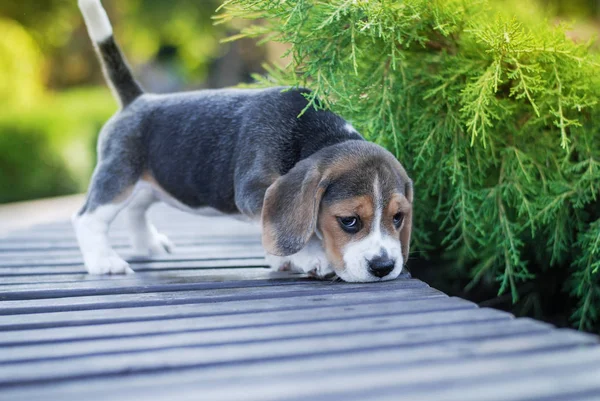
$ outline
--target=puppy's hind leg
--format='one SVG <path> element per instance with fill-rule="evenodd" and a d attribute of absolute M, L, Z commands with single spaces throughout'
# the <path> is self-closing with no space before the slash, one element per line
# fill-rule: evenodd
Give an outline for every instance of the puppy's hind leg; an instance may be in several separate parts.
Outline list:
<path fill-rule="evenodd" d="M 71 218 L 76 236 L 83 256 L 85 267 L 90 274 L 115 274 L 134 273 L 127 263 L 111 248 L 108 238 L 108 230 L 110 224 L 121 210 L 126 206 L 132 194 L 135 180 L 131 177 L 125 178 L 117 171 L 106 164 L 100 163 L 97 167 L 93 177 L 85 204 L 81 210 Z"/>
<path fill-rule="evenodd" d="M 151 188 L 140 188 L 134 193 L 132 201 L 127 205 L 125 211 L 130 231 L 133 250 L 134 255 L 138 257 L 145 257 L 157 254 L 165 253 L 173 253 L 174 246 L 166 235 L 159 233 L 152 223 L 148 220 L 147 213 L 148 208 L 158 200 L 155 196 Z"/>

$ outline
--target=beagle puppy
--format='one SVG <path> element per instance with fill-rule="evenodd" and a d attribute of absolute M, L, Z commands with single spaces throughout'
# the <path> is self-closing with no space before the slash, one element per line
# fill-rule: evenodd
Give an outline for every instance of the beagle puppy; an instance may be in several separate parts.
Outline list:
<path fill-rule="evenodd" d="M 103 126 L 98 143 L 98 163 L 93 174 L 84 206 L 72 219 L 86 268 L 90 274 L 125 273 L 132 272 L 128 264 L 111 248 L 107 236 L 109 225 L 122 209 L 127 214 L 134 251 L 145 256 L 173 250 L 172 243 L 147 220 L 146 211 L 153 202 L 162 201 L 182 210 L 202 214 L 214 212 L 231 215 L 240 214 L 261 223 L 263 243 L 269 264 L 276 269 L 290 269 L 323 278 L 335 275 L 348 282 L 364 282 L 394 279 L 400 274 L 408 257 L 411 232 L 413 192 L 412 183 L 405 170 L 393 155 L 378 145 L 365 141 L 349 123 L 332 112 L 307 108 L 306 89 L 279 88 L 206 90 L 165 95 L 146 94 L 135 80 L 114 39 L 110 22 L 99 0 L 79 0 L 79 5 L 108 80 L 122 108 Z"/>

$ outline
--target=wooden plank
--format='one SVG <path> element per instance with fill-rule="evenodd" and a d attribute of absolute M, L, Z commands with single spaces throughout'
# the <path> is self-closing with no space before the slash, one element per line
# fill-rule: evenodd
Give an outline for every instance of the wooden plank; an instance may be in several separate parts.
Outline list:
<path fill-rule="evenodd" d="M 358 304 L 382 304 L 394 302 L 397 308 L 410 310 L 415 309 L 415 302 L 419 303 L 429 299 L 433 299 L 449 305 L 469 302 L 455 298 L 450 299 L 446 295 L 436 291 L 432 292 L 417 288 L 393 291 L 389 293 L 375 293 L 367 292 L 326 294 L 317 295 L 311 294 L 295 297 L 273 299 L 269 298 L 263 299 L 228 301 L 215 303 L 207 302 L 184 304 L 171 304 L 141 307 L 133 305 L 124 305 L 120 308 L 108 310 L 85 310 L 0 316 L 0 331 L 73 326 L 143 320 L 152 320 L 193 316 L 210 316 L 265 311 L 311 309 L 333 306 L 345 306 L 349 308 Z"/>
<path fill-rule="evenodd" d="M 46 284 L 29 284 L 17 286 L 0 286 L 0 301 L 12 301 L 57 298 L 69 298 L 89 296 L 155 293 L 183 291 L 195 291 L 205 289 L 232 288 L 261 287 L 276 285 L 296 286 L 311 282 L 315 279 L 302 278 L 289 274 L 279 274 L 278 279 L 271 275 L 271 271 L 261 271 L 240 280 L 233 276 L 225 277 L 216 275 L 208 276 L 172 277 L 174 278 L 162 277 L 156 279 L 146 278 L 140 279 L 133 275 L 129 275 L 124 278 L 96 281 L 92 283 L 82 282 L 56 283 Z"/>
<path fill-rule="evenodd" d="M 210 237 L 211 235 L 230 235 L 234 233 L 237 235 L 255 235 L 260 233 L 260 227 L 256 224 L 241 222 L 226 218 L 203 218 L 196 216 L 187 216 L 186 220 L 179 220 L 177 217 L 170 219 L 174 221 L 166 221 L 152 220 L 159 230 L 167 235 L 179 233 L 195 233 L 200 237 Z M 50 225 L 38 226 L 25 230 L 16 231 L 3 235 L 0 239 L 4 240 L 9 239 L 24 239 L 55 238 L 59 235 L 63 235 L 67 238 L 74 238 L 73 229 L 69 223 L 62 225 Z M 110 236 L 119 236 L 123 238 L 128 238 L 128 229 L 122 221 L 117 221 L 111 225 Z"/>
<path fill-rule="evenodd" d="M 15 240 L 11 241 L 4 240 L 0 240 L 0 257 L 8 253 L 33 253 L 38 252 L 45 253 L 55 253 L 67 251 L 74 251 L 79 249 L 77 244 L 74 238 L 67 240 L 62 239 L 53 241 L 45 240 L 37 241 L 24 239 L 19 241 Z M 261 242 L 260 237 L 256 235 L 242 236 L 227 236 L 201 237 L 191 234 L 186 236 L 176 236 L 170 237 L 171 241 L 178 247 L 182 247 L 203 246 L 215 244 L 234 244 L 238 245 L 242 244 L 252 246 L 260 246 Z M 111 238 L 111 243 L 113 247 L 117 249 L 130 247 L 130 243 L 129 238 L 123 236 L 116 238 Z"/>
<path fill-rule="evenodd" d="M 200 322 L 199 328 L 180 323 L 176 330 L 159 333 L 146 333 L 138 331 L 137 335 L 144 337 L 120 336 L 111 338 L 73 341 L 69 342 L 20 346 L 12 346 L 0 353 L 0 364 L 80 357 L 95 355 L 148 351 L 171 348 L 190 347 L 248 342 L 268 341 L 299 338 L 343 335 L 373 332 L 388 332 L 393 331 L 393 335 L 403 335 L 402 330 L 445 325 L 470 324 L 477 322 L 505 321 L 513 318 L 510 314 L 489 309 L 479 309 L 426 313 L 415 316 L 398 315 L 376 316 L 362 316 L 345 319 L 334 325 L 328 320 L 306 320 L 287 322 L 278 315 L 273 320 L 263 316 L 264 322 L 250 320 L 253 324 L 247 324 L 246 315 L 229 317 L 229 327 L 211 326 L 205 322 Z M 169 327 L 175 322 L 171 321 Z"/>
<path fill-rule="evenodd" d="M 145 399 L 145 392 L 154 393 L 155 389 L 165 388 L 174 389 L 188 389 L 190 385 L 200 385 L 207 383 L 229 382 L 226 388 L 245 378 L 266 383 L 276 382 L 277 377 L 297 377 L 301 381 L 302 374 L 315 373 L 326 376 L 328 372 L 346 369 L 370 370 L 395 363 L 401 377 L 403 371 L 412 367 L 430 363 L 460 364 L 466 358 L 509 357 L 513 355 L 539 353 L 551 350 L 560 350 L 591 342 L 590 337 L 571 331 L 564 332 L 550 331 L 551 332 L 520 335 L 470 342 L 467 350 L 464 342 L 455 342 L 417 346 L 406 348 L 386 347 L 337 353 L 319 353 L 291 358 L 272 359 L 239 364 L 224 364 L 144 373 L 91 378 L 46 383 L 30 384 L 26 387 L 12 388 L 3 388 L 0 394 L 0 400 L 4 395 L 12 399 L 34 400 L 38 399 L 53 400 L 77 400 L 90 396 L 101 394 L 107 399 L 114 398 L 123 398 Z M 430 376 L 430 380 L 435 380 L 435 376 Z"/>
<path fill-rule="evenodd" d="M 170 227 L 160 230 L 174 240 L 181 239 L 195 239 L 208 241 L 212 238 L 225 240 L 225 238 L 230 237 L 234 239 L 260 240 L 260 228 L 250 226 L 236 227 L 230 230 L 223 227 L 216 229 L 213 233 L 209 230 L 199 230 L 193 227 L 179 226 L 181 227 Z M 0 236 L 0 244 L 9 245 L 23 243 L 60 243 L 65 241 L 69 243 L 76 243 L 76 239 L 72 228 L 68 228 L 60 231 L 52 230 L 36 230 L 12 233 L 4 236 Z M 130 238 L 130 234 L 128 230 L 124 229 L 111 229 L 109 233 L 109 238 L 113 241 L 129 242 Z"/>
<path fill-rule="evenodd" d="M 54 293 L 59 291 L 58 297 L 72 296 L 101 295 L 93 291 L 103 291 L 108 290 L 110 294 L 115 290 L 122 294 L 133 292 L 150 292 L 154 289 L 159 292 L 164 287 L 171 287 L 174 292 L 180 284 L 194 286 L 200 284 L 215 287 L 206 288 L 219 288 L 227 285 L 238 276 L 241 281 L 263 281 L 267 284 L 275 284 L 279 282 L 286 284 L 304 284 L 308 282 L 312 282 L 318 285 L 335 285 L 335 283 L 311 279 L 304 279 L 302 275 L 286 272 L 276 272 L 266 268 L 248 269 L 228 270 L 229 275 L 219 276 L 219 269 L 212 269 L 212 276 L 205 271 L 202 275 L 192 271 L 187 274 L 166 274 L 162 272 L 132 274 L 121 276 L 91 276 L 94 280 L 90 282 L 77 281 L 62 283 L 32 283 L 17 285 L 8 285 L 0 286 L 0 301 L 11 300 L 21 300 L 56 297 Z M 428 287 L 424 282 L 412 279 L 403 279 L 400 288 L 415 288 Z M 394 282 L 393 288 L 397 287 L 399 280 Z M 263 286 L 261 282 L 255 286 Z M 274 281 L 275 276 L 280 281 Z"/>
<path fill-rule="evenodd" d="M 477 370 L 482 365 L 468 366 L 461 366 L 456 376 L 451 377 L 431 388 L 413 386 L 408 389 L 396 386 L 368 391 L 369 399 L 381 401 L 397 400 L 398 392 L 409 393 L 412 401 L 429 401 L 433 399 L 441 399 L 451 401 L 504 401 L 537 400 L 558 400 L 569 401 L 596 396 L 600 393 L 600 365 L 596 359 L 589 361 L 588 357 L 596 357 L 598 349 L 588 351 L 583 349 L 574 355 L 563 354 L 555 355 L 550 353 L 537 359 L 531 359 L 526 356 L 507 361 L 503 369 L 492 365 L 492 372 L 487 369 Z M 361 393 L 355 393 L 347 396 L 338 393 L 334 395 L 347 400 L 360 400 Z M 321 396 L 316 398 L 293 397 L 294 400 L 326 400 Z M 535 363 L 539 363 L 534 372 L 530 366 Z"/>
<path fill-rule="evenodd" d="M 179 245 L 177 254 L 132 262 L 139 274 L 122 277 L 88 277 L 82 274 L 83 268 L 70 223 L 47 224 L 0 239 L 0 399 L 132 399 L 166 400 L 186 398 L 264 400 L 397 399 L 424 400 L 439 399 L 484 400 L 536 398 L 573 400 L 591 398 L 599 388 L 600 351 L 597 338 L 566 330 L 557 330 L 548 325 L 493 310 L 476 308 L 473 303 L 450 297 L 415 280 L 407 279 L 384 283 L 354 284 L 311 281 L 299 275 L 266 271 L 258 228 L 228 219 L 195 217 L 159 206 L 151 211 L 152 220 Z M 129 255 L 128 232 L 121 218 L 111 228 L 111 240 L 121 254 Z"/>
<path fill-rule="evenodd" d="M 260 240 L 260 228 L 250 226 L 236 227 L 230 230 L 226 230 L 222 227 L 212 232 L 209 230 L 203 231 L 193 227 L 178 226 L 160 230 L 174 240 L 181 239 L 195 239 L 208 241 L 212 238 L 225 240 L 228 236 L 234 239 Z M 0 236 L 0 244 L 11 245 L 11 244 L 44 243 L 60 243 L 65 241 L 69 243 L 75 243 L 76 239 L 72 228 L 68 228 L 59 231 L 53 230 L 30 230 L 22 232 L 15 232 L 4 236 Z M 125 229 L 116 229 L 112 228 L 109 233 L 109 238 L 113 241 L 129 242 L 130 238 L 130 233 Z"/>
<path fill-rule="evenodd" d="M 62 258 L 80 255 L 79 246 L 74 242 L 68 245 L 64 244 L 60 247 L 56 246 L 50 246 L 47 248 L 35 246 L 35 244 L 30 244 L 30 248 L 24 247 L 20 245 L 14 249 L 4 246 L 0 251 L 0 260 L 6 260 L 23 258 L 28 259 L 34 259 L 44 255 L 53 258 Z M 261 243 L 255 236 L 244 240 L 240 239 L 237 241 L 215 241 L 214 239 L 205 241 L 197 238 L 184 241 L 179 241 L 175 243 L 177 252 L 182 253 L 190 253 L 213 252 L 216 250 L 222 250 L 246 248 L 251 250 L 255 250 L 262 247 Z M 114 248 L 119 250 L 122 254 L 126 254 L 130 253 L 130 243 L 111 241 Z"/>
<path fill-rule="evenodd" d="M 177 253 L 160 255 L 155 256 L 181 256 L 188 257 L 191 253 L 196 257 L 205 253 L 212 254 L 227 252 L 238 252 L 246 250 L 252 253 L 260 251 L 264 254 L 264 251 L 260 242 L 254 241 L 251 243 L 247 242 L 237 243 L 201 243 L 191 246 L 176 246 Z M 42 258 L 53 259 L 67 259 L 80 256 L 80 252 L 77 246 L 67 250 L 59 250 L 39 252 L 33 252 L 29 250 L 21 251 L 6 251 L 0 252 L 0 262 L 8 262 L 12 260 L 21 260 L 25 261 L 32 260 L 39 260 Z M 132 251 L 127 246 L 119 250 L 120 254 L 126 256 L 131 255 Z"/>
<path fill-rule="evenodd" d="M 255 247 L 253 248 L 241 246 L 239 247 L 223 247 L 219 249 L 212 248 L 201 251 L 196 250 L 187 252 L 181 251 L 177 253 L 158 255 L 153 256 L 151 260 L 155 262 L 160 261 L 166 262 L 175 261 L 214 260 L 225 260 L 229 258 L 255 258 L 264 257 L 265 254 L 261 247 Z M 73 256 L 49 256 L 48 258 L 42 257 L 37 254 L 31 257 L 12 257 L 4 259 L 0 258 L 0 267 L 17 267 L 50 266 L 79 265 L 83 263 L 82 258 L 79 253 L 71 255 Z M 131 256 L 131 252 L 127 251 L 120 252 L 122 257 L 129 261 L 141 261 L 142 259 Z"/>
<path fill-rule="evenodd" d="M 176 333 L 205 330 L 232 328 L 260 327 L 276 324 L 297 324 L 305 322 L 318 322 L 325 321 L 342 323 L 347 320 L 362 318 L 384 318 L 388 316 L 401 316 L 405 321 L 406 327 L 440 324 L 458 319 L 469 319 L 471 310 L 477 305 L 467 302 L 443 302 L 437 298 L 414 301 L 398 304 L 393 302 L 382 304 L 364 303 L 355 305 L 333 306 L 306 309 L 261 311 L 233 314 L 202 316 L 191 315 L 177 318 L 166 316 L 159 320 L 136 320 L 129 322 L 70 327 L 45 328 L 40 330 L 4 331 L 0 337 L 0 346 L 5 347 L 98 339 L 133 337 L 152 334 Z M 477 318 L 481 312 L 477 312 L 473 315 Z"/>
<path fill-rule="evenodd" d="M 548 325 L 526 319 L 520 319 L 508 324 L 504 320 L 478 323 L 411 329 L 399 333 L 377 330 L 366 332 L 338 334 L 322 336 L 316 341 L 314 337 L 286 339 L 268 339 L 270 341 L 226 343 L 221 339 L 220 345 L 209 345 L 176 349 L 163 349 L 126 354 L 89 356 L 83 358 L 15 364 L 0 365 L 0 386 L 11 385 L 42 381 L 49 381 L 105 375 L 115 375 L 123 372 L 134 373 L 195 366 L 209 366 L 225 363 L 245 363 L 267 359 L 326 353 L 347 352 L 384 347 L 402 347 L 409 348 L 424 344 L 447 343 L 450 348 L 452 342 L 471 341 L 510 336 L 515 334 L 548 332 L 552 329 Z"/>
<path fill-rule="evenodd" d="M 164 262 L 154 261 L 145 262 L 137 261 L 130 261 L 131 266 L 136 272 L 165 271 L 200 269 L 231 268 L 242 267 L 266 267 L 266 261 L 262 256 L 258 258 L 254 257 L 231 257 L 227 259 L 214 259 Z M 74 274 L 84 278 L 88 276 L 82 264 L 66 266 L 47 266 L 25 267 L 0 267 L 0 280 L 4 281 L 4 277 L 15 277 Z"/>
<path fill-rule="evenodd" d="M 7 315 L 56 312 L 74 310 L 108 309 L 119 308 L 126 306 L 145 306 L 185 304 L 194 303 L 209 303 L 240 300 L 288 298 L 315 295 L 342 294 L 356 294 L 360 292 L 372 292 L 376 291 L 383 295 L 408 289 L 417 289 L 422 296 L 440 296 L 440 292 L 407 280 L 406 282 L 400 281 L 361 284 L 337 283 L 317 281 L 309 283 L 300 283 L 290 288 L 286 285 L 272 285 L 267 287 L 209 289 L 194 291 L 168 291 L 156 293 L 122 294 L 59 298 L 37 299 L 25 302 L 8 300 L 0 302 L 0 315 Z"/>
<path fill-rule="evenodd" d="M 266 401 L 284 399 L 292 400 L 321 401 L 334 399 L 353 400 L 398 400 L 399 394 L 405 399 L 420 401 L 436 399 L 451 400 L 520 400 L 543 396 L 562 394 L 568 397 L 570 393 L 600 389 L 600 349 L 584 349 L 549 352 L 539 355 L 521 355 L 508 358 L 490 358 L 483 360 L 466 360 L 415 366 L 398 369 L 394 365 L 380 364 L 368 369 L 345 369 L 323 372 L 319 371 L 297 376 L 278 376 L 275 380 L 237 379 L 228 385 L 222 380 L 208 382 L 201 380 L 197 383 L 175 389 L 158 389 L 156 393 L 149 390 L 135 391 L 139 395 L 148 395 L 150 400 L 162 400 L 166 399 L 191 400 L 199 394 L 211 400 L 229 400 Z M 565 368 L 571 373 L 565 375 Z"/>
<path fill-rule="evenodd" d="M 111 275 L 65 274 L 7 276 L 0 278 L 0 291 L 18 286 L 25 286 L 29 284 L 49 284 L 54 283 L 58 286 L 70 283 L 88 284 L 102 282 L 112 282 L 115 286 L 117 282 L 130 280 L 143 282 L 148 280 L 157 282 L 163 279 L 170 280 L 178 278 L 184 279 L 193 278 L 202 281 L 242 280 L 259 278 L 268 279 L 292 278 L 301 279 L 306 276 L 298 273 L 274 271 L 257 263 L 248 267 L 242 266 L 216 266 L 201 266 L 194 268 L 163 269 L 137 270 L 136 274 L 123 277 Z M 260 262 L 265 262 L 261 259 L 256 260 Z"/>

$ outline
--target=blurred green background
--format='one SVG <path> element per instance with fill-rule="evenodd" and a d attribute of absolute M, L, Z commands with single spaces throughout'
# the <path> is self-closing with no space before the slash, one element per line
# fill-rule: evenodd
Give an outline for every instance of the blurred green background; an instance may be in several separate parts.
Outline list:
<path fill-rule="evenodd" d="M 60 195 L 85 191 L 95 160 L 95 142 L 100 127 L 118 107 L 105 84 L 75 0 L 1 0 L 0 5 L 0 203 Z M 249 39 L 223 44 L 219 40 L 237 32 L 239 26 L 213 25 L 211 17 L 221 1 L 210 0 L 104 0 L 103 4 L 111 17 L 117 39 L 143 85 L 148 91 L 160 93 L 188 89 L 231 86 L 241 82 L 248 82 L 252 73 L 261 73 L 263 62 L 284 63 L 279 57 L 284 51 L 274 43 L 259 47 Z M 572 37 L 577 40 L 588 40 L 598 33 L 600 25 L 600 0 L 546 0 L 543 5 L 556 19 L 573 21 Z"/>
<path fill-rule="evenodd" d="M 95 142 L 101 126 L 118 108 L 105 83 L 75 0 L 1 0 L 0 5 L 0 203 L 61 195 L 85 191 L 95 162 Z M 258 47 L 250 39 L 221 45 L 220 40 L 237 32 L 235 26 L 215 26 L 211 18 L 220 2 L 215 0 L 104 0 L 103 4 L 111 19 L 117 39 L 146 90 L 157 93 L 201 88 L 230 86 L 250 80 L 250 74 L 262 72 L 261 64 L 270 57 L 276 60 L 279 52 L 275 46 Z"/>

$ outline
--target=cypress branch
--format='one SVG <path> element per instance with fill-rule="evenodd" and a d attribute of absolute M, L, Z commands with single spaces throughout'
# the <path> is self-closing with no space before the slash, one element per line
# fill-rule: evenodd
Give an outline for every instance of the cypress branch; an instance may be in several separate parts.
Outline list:
<path fill-rule="evenodd" d="M 554 27 L 532 15 L 482 0 L 328 0 L 227 0 L 219 12 L 218 22 L 241 18 L 254 21 L 238 35 L 259 37 L 288 44 L 292 62 L 284 69 L 270 68 L 268 77 L 258 79 L 257 85 L 309 86 L 325 105 L 352 122 L 367 138 L 386 147 L 396 155 L 415 180 L 418 198 L 415 204 L 415 252 L 431 251 L 428 256 L 454 260 L 453 278 L 466 280 L 469 289 L 494 283 L 496 290 L 529 310 L 539 310 L 543 297 L 554 297 L 558 288 L 574 300 L 570 313 L 574 326 L 592 331 L 600 329 L 600 107 L 597 101 L 600 90 L 600 62 L 588 43 L 574 43 L 566 37 L 564 24 Z M 566 277 L 566 284 L 548 285 L 554 276 Z M 311 105 L 316 105 L 316 97 L 310 97 Z"/>

